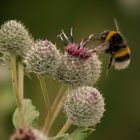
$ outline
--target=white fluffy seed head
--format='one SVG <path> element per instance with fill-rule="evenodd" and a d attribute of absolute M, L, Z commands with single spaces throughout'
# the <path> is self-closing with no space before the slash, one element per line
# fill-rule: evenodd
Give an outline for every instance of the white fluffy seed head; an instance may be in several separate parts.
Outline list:
<path fill-rule="evenodd" d="M 86 86 L 82 86 L 75 89 L 66 94 L 66 96 L 64 102 L 64 110 L 66 114 L 66 115 L 71 122 L 76 125 L 82 127 L 94 127 L 98 122 L 99 124 L 100 120 L 103 116 L 103 114 L 105 110 L 104 105 L 105 107 L 104 99 L 100 93 L 96 88 Z"/>
<path fill-rule="evenodd" d="M 20 128 L 16 130 L 15 134 L 13 134 L 10 140 L 49 140 L 49 138 L 43 134 L 43 133 L 36 129 L 30 128 Z"/>
<path fill-rule="evenodd" d="M 18 22 L 15 20 L 11 20 L 6 22 L 2 25 L 1 24 L 0 33 L 0 51 L 7 52 L 11 52 L 17 54 L 15 55 L 20 55 L 24 54 L 24 51 L 28 48 L 30 47 L 33 42 L 33 38 L 29 35 L 29 33 L 25 27 L 24 26 L 24 25 L 19 22 Z"/>
<path fill-rule="evenodd" d="M 42 41 L 41 41 L 42 40 L 38 41 L 32 45 L 31 49 L 27 52 L 24 58 L 23 63 L 25 64 L 25 68 L 27 72 L 32 72 L 37 74 L 54 75 L 56 74 L 57 68 L 60 62 L 60 55 L 59 51 L 54 44 L 53 44 L 49 41 L 48 40 Z"/>
<path fill-rule="evenodd" d="M 57 79 L 62 82 L 70 85 L 74 87 L 76 87 L 86 85 L 92 85 L 96 84 L 96 83 L 100 76 L 101 70 L 101 63 L 98 58 L 96 54 L 94 55 L 93 55 L 87 59 L 82 59 L 78 57 L 74 57 L 70 55 L 67 53 L 65 53 L 65 54 L 61 56 L 61 62 L 58 68 L 57 73 Z"/>

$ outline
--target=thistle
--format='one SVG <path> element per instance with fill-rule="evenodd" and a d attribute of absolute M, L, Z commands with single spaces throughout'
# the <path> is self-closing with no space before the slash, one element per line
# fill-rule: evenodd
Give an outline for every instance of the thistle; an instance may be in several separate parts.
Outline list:
<path fill-rule="evenodd" d="M 38 40 L 34 42 L 31 36 L 24 26 L 24 25 L 19 22 L 12 20 L 8 21 L 1 26 L 0 33 L 0 60 L 9 66 L 11 73 L 11 77 L 16 101 L 17 107 L 15 112 L 13 116 L 13 122 L 16 132 L 12 135 L 10 140 L 60 140 L 58 139 L 67 140 L 73 139 L 78 140 L 82 140 L 86 138 L 86 137 L 93 132 L 94 128 L 101 120 L 105 111 L 105 104 L 104 99 L 102 95 L 94 86 L 100 78 L 102 67 L 102 62 L 100 61 L 96 52 L 94 49 L 88 49 L 87 46 L 88 42 L 90 42 L 94 35 L 92 34 L 87 38 L 83 39 L 80 43 L 75 43 L 73 39 L 73 31 L 71 28 L 70 37 L 69 39 L 63 30 L 58 36 L 65 45 L 64 53 L 60 53 L 56 46 L 51 41 L 45 40 Z M 46 109 L 43 111 L 47 114 L 43 125 L 41 131 L 33 128 L 36 124 L 39 115 L 39 111 L 37 111 L 35 106 L 28 102 L 24 97 L 24 70 L 28 73 L 34 73 L 39 80 Z M 51 76 L 50 78 L 56 79 L 61 82 L 61 85 L 57 93 L 56 92 L 53 102 L 50 98 L 48 91 L 49 83 L 47 86 L 47 76 Z M 67 117 L 68 118 L 64 124 L 57 133 L 56 136 L 52 136 L 55 132 L 50 133 L 57 120 L 58 115 L 62 110 L 64 107 L 64 111 Z M 67 131 L 70 127 L 72 123 L 73 124 L 80 127 L 73 132 L 68 134 Z"/>
<path fill-rule="evenodd" d="M 25 52 L 27 48 L 31 48 L 30 47 L 33 42 L 33 38 L 32 38 L 27 30 L 22 23 L 18 22 L 15 20 L 11 20 L 6 22 L 2 25 L 1 24 L 0 35 L 0 51 L 5 52 L 10 52 L 15 54 L 18 55 L 22 56 Z"/>
<path fill-rule="evenodd" d="M 74 124 L 78 126 L 85 127 L 95 127 L 96 124 L 100 122 L 100 120 L 103 116 L 103 114 L 105 110 L 104 105 L 105 107 L 104 99 L 100 93 L 96 88 L 86 86 L 82 86 L 75 89 L 66 94 L 65 100 L 64 103 L 64 110 L 66 114 L 66 115 L 70 121 Z"/>
<path fill-rule="evenodd" d="M 49 140 L 48 137 L 43 134 L 43 133 L 36 129 L 30 128 L 20 128 L 16 130 L 15 134 L 12 135 L 11 140 Z"/>
<path fill-rule="evenodd" d="M 69 41 L 69 39 L 65 34 L 63 30 L 62 29 L 62 33 L 59 36 L 65 45 L 65 51 L 63 55 L 61 57 L 61 62 L 58 68 L 57 75 L 57 79 L 62 82 L 65 83 L 66 83 L 74 87 L 85 85 L 91 85 L 96 84 L 96 83 L 100 76 L 101 70 L 101 63 L 96 54 L 92 54 L 90 50 L 86 48 L 86 44 L 90 41 L 93 36 L 93 34 L 88 37 L 87 39 L 83 39 L 80 44 L 77 44 L 73 42 L 73 37 L 72 28 L 71 30 L 71 37 Z"/>
<path fill-rule="evenodd" d="M 46 40 L 44 41 L 40 40 L 38 41 L 32 45 L 30 50 L 26 54 L 24 59 L 23 62 L 25 65 L 26 71 L 31 72 L 38 74 L 51 75 L 55 75 L 57 70 L 57 68 L 60 62 L 60 55 L 59 51 L 54 44 L 53 45 L 50 41 Z"/>
<path fill-rule="evenodd" d="M 97 54 L 95 53 L 94 52 L 88 60 L 89 65 L 90 63 L 91 69 L 91 73 L 92 77 L 89 81 L 89 85 L 95 85 L 98 81 L 101 75 L 102 69 L 102 63 L 99 59 Z"/>

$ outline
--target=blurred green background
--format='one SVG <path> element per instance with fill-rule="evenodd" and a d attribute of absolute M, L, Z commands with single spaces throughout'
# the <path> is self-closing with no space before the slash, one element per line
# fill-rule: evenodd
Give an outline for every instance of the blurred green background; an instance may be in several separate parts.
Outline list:
<path fill-rule="evenodd" d="M 101 123 L 97 125 L 96 130 L 87 140 L 140 140 L 140 45 L 140 1 L 138 0 L 68 0 L 0 0 L 0 24 L 7 20 L 14 19 L 21 20 L 32 34 L 35 39 L 44 39 L 46 38 L 56 43 L 59 48 L 63 49 L 63 45 L 56 37 L 62 28 L 68 33 L 71 26 L 74 28 L 74 38 L 78 43 L 84 37 L 86 37 L 92 33 L 98 34 L 107 29 L 114 29 L 113 17 L 117 18 L 122 32 L 126 38 L 132 53 L 131 64 L 128 69 L 120 71 L 116 71 L 112 68 L 107 77 L 106 74 L 107 64 L 109 60 L 109 57 L 103 54 L 99 57 L 103 60 L 103 69 L 102 76 L 97 86 L 105 97 L 106 105 L 106 111 Z M 13 133 L 14 129 L 12 123 L 12 117 L 15 107 L 15 103 L 10 80 L 10 75 L 8 69 L 0 65 L 0 140 L 8 140 L 10 135 Z M 32 80 L 25 76 L 25 97 L 32 98 L 34 104 L 41 113 L 39 122 L 41 127 L 46 112 L 45 111 L 43 100 L 40 94 L 40 88 L 37 79 L 33 76 Z M 48 80 L 48 86 L 51 100 L 59 88 L 59 84 L 55 81 Z M 60 122 L 55 124 L 55 129 L 59 128 L 63 121 L 61 118 Z M 91 43 L 90 47 L 93 47 Z"/>

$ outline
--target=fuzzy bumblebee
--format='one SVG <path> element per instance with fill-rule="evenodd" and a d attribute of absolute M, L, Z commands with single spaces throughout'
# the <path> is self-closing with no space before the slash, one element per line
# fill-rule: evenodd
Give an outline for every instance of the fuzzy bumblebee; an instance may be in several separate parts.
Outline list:
<path fill-rule="evenodd" d="M 116 31 L 106 31 L 102 33 L 101 34 L 98 40 L 99 40 L 99 43 L 97 48 L 95 48 L 95 51 L 100 52 L 105 52 L 105 53 L 110 55 L 110 62 L 108 66 L 108 70 L 113 64 L 116 70 L 117 69 L 119 70 L 127 68 L 130 63 L 130 50 L 126 42 L 126 41 L 120 32 L 118 27 L 117 22 L 118 21 L 114 20 L 115 21 Z"/>

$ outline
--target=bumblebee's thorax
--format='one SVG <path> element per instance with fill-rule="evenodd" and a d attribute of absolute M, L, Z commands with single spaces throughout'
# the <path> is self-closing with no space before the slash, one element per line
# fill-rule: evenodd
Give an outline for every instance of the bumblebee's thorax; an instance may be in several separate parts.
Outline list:
<path fill-rule="evenodd" d="M 107 53 L 111 54 L 116 52 L 122 49 L 127 47 L 126 42 L 125 44 L 123 37 L 120 35 L 121 34 L 115 31 L 110 31 L 106 37 L 105 42 L 108 43 L 109 47 L 108 45 L 108 49 L 106 49 L 106 53 Z"/>
<path fill-rule="evenodd" d="M 106 37 L 105 42 L 109 42 L 111 46 L 112 45 L 118 45 L 124 43 L 124 40 L 120 33 L 119 33 L 115 31 L 110 31 Z"/>
<path fill-rule="evenodd" d="M 117 44 L 119 45 L 114 44 L 110 44 L 108 48 L 108 50 L 107 48 L 105 52 L 111 54 L 112 54 L 123 49 L 124 48 L 128 47 L 127 46 L 127 45 L 123 43 L 121 44 Z"/>

